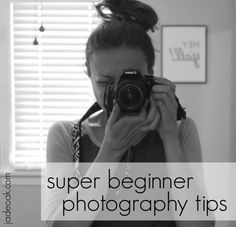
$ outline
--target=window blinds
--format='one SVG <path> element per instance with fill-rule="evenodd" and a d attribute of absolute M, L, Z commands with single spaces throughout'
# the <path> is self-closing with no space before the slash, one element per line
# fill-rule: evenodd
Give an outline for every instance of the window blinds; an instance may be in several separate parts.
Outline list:
<path fill-rule="evenodd" d="M 79 119 L 93 102 L 94 98 L 90 81 L 86 74 L 84 65 L 85 61 L 85 45 L 88 37 L 92 30 L 96 25 L 95 12 L 91 1 L 86 0 L 74 2 L 61 1 L 45 2 L 24 2 L 19 1 L 11 3 L 12 59 L 12 87 L 13 131 L 12 136 L 13 158 L 13 162 L 16 169 L 38 169 L 46 159 L 46 143 L 48 130 L 53 122 L 64 120 L 72 120 Z M 36 35 L 39 45 L 32 45 Z M 42 23 L 45 30 L 44 32 L 38 31 Z"/>

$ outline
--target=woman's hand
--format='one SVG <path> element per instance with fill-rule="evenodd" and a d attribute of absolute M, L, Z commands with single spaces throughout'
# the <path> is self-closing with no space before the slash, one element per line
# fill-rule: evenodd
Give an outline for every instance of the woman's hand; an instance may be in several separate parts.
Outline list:
<path fill-rule="evenodd" d="M 178 136 L 177 135 L 177 120 L 176 122 L 178 104 L 177 103 L 175 97 L 175 87 L 174 83 L 173 83 L 168 80 L 164 78 L 157 78 L 157 82 L 161 84 L 159 84 L 155 86 L 153 86 L 152 92 L 152 96 L 156 103 L 157 104 L 160 115 L 160 120 L 157 129 L 159 132 L 162 139 L 162 140 L 166 140 L 170 138 L 175 140 Z"/>
<path fill-rule="evenodd" d="M 177 123 L 176 119 L 177 111 L 177 103 L 175 99 L 175 85 L 167 79 L 161 78 L 157 78 L 158 85 L 153 86 L 150 101 L 147 101 L 138 115 L 133 116 L 127 115 L 121 117 L 119 108 L 117 104 L 114 104 L 113 110 L 105 128 L 105 133 L 102 145 L 101 151 L 106 155 L 106 159 L 115 161 L 119 161 L 124 153 L 127 149 L 141 141 L 148 131 L 154 130 L 158 131 L 163 141 L 170 139 L 177 139 Z M 148 103 L 150 105 L 147 112 Z"/>
<path fill-rule="evenodd" d="M 111 114 L 108 120 L 106 125 L 104 137 L 100 151 L 105 155 L 104 159 L 112 161 L 119 161 L 126 150 L 132 146 L 136 144 L 145 136 L 146 132 L 140 130 L 147 116 L 146 107 L 147 109 L 147 101 L 138 115 L 127 115 L 121 116 L 120 110 L 117 104 L 114 101 L 113 109 Z"/>
<path fill-rule="evenodd" d="M 164 78 L 156 78 L 156 82 L 160 83 L 152 87 L 152 93 L 150 99 L 150 111 L 153 111 L 153 115 L 154 113 L 159 118 L 158 122 L 154 122 L 153 120 L 153 124 L 155 124 L 156 128 L 159 133 L 162 140 L 166 140 L 170 139 L 177 138 L 177 120 L 176 122 L 177 109 L 178 105 L 175 98 L 175 87 L 174 83 L 173 83 L 168 80 Z M 153 129 L 146 126 L 144 126 L 142 130 L 147 131 Z"/>

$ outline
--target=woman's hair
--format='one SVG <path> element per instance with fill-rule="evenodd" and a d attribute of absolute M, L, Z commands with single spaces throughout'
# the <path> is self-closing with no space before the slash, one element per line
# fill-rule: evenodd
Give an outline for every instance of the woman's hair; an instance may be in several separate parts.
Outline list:
<path fill-rule="evenodd" d="M 154 10 L 148 5 L 143 3 L 136 0 L 103 0 L 103 2 L 99 3 L 95 6 L 99 16 L 103 19 L 103 22 L 93 31 L 88 39 L 86 47 L 86 63 L 88 74 L 90 77 L 89 63 L 89 59 L 92 54 L 98 50 L 104 50 L 108 49 L 117 48 L 123 45 L 128 47 L 135 48 L 139 48 L 143 53 L 146 58 L 148 66 L 148 72 L 152 74 L 155 58 L 155 54 L 153 45 L 151 39 L 147 33 L 150 29 L 153 31 L 155 26 L 158 21 L 158 17 Z M 108 9 L 110 12 L 105 11 Z"/>

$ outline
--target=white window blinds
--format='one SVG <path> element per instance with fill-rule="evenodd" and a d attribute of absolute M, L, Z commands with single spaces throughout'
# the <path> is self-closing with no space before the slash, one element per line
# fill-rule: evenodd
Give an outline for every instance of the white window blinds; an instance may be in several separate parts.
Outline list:
<path fill-rule="evenodd" d="M 90 81 L 85 73 L 85 45 L 88 37 L 97 22 L 94 16 L 95 12 L 91 0 L 69 2 L 65 1 L 42 2 L 34 1 L 30 2 L 20 1 L 12 2 L 11 7 L 12 57 L 12 86 L 13 132 L 12 136 L 13 158 L 13 162 L 16 169 L 30 169 L 39 168 L 45 160 L 46 154 L 46 142 L 48 130 L 53 122 L 64 120 L 72 120 L 79 119 L 93 102 L 94 98 Z M 44 33 L 39 31 L 41 23 L 45 29 Z M 33 45 L 34 38 L 37 37 L 38 45 Z"/>

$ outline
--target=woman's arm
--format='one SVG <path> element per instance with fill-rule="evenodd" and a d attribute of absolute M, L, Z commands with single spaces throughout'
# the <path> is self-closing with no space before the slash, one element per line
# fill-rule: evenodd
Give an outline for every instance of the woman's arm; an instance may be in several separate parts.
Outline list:
<path fill-rule="evenodd" d="M 165 150 L 165 151 L 167 158 L 167 162 L 202 162 L 202 155 L 200 142 L 198 133 L 197 128 L 194 122 L 191 118 L 185 118 L 187 119 L 181 121 L 177 127 L 177 133 L 171 136 L 167 136 L 162 139 L 163 143 Z"/>
<path fill-rule="evenodd" d="M 146 108 L 144 107 L 139 116 L 127 116 L 120 118 L 120 114 L 118 106 L 116 104 L 106 125 L 106 126 L 104 139 L 97 156 L 86 173 L 86 177 L 91 179 L 99 173 L 100 174 L 104 172 L 103 169 L 98 169 L 99 165 L 96 165 L 96 162 L 113 162 L 111 169 L 115 172 L 118 165 L 114 165 L 114 162 L 119 162 L 122 156 L 131 144 L 135 143 L 137 139 L 140 139 L 140 135 L 144 134 L 143 132 L 139 132 L 140 125 L 146 117 Z M 73 163 L 73 149 L 71 146 L 71 135 L 64 132 L 71 130 L 65 130 L 64 125 L 60 123 L 56 123 L 51 128 L 48 135 L 47 148 L 47 162 L 69 162 Z M 49 204 L 49 211 L 47 215 L 53 216 L 54 221 L 48 223 L 48 225 L 59 227 L 59 226 L 75 225 L 76 222 L 73 222 L 68 221 L 68 225 L 67 225 L 67 221 L 57 221 L 61 216 L 61 209 L 62 201 L 66 199 L 67 200 L 76 201 L 76 194 L 78 190 L 81 198 L 86 201 L 92 198 L 96 198 L 97 195 L 101 195 L 101 190 L 103 195 L 106 195 L 106 191 L 104 191 L 104 187 L 101 186 L 101 188 L 97 189 L 90 194 L 87 191 L 78 189 L 71 190 L 67 197 L 63 196 L 62 198 L 54 197 Z M 86 214 L 86 219 L 92 220 L 89 222 L 77 222 L 82 226 L 91 226 L 91 225 L 100 211 L 94 212 L 88 217 Z M 71 212 L 68 212 L 67 218 L 72 220 L 74 217 Z M 58 174 L 60 173 L 65 175 L 64 170 L 60 169 Z"/>
<path fill-rule="evenodd" d="M 47 162 L 50 163 L 62 163 L 64 162 L 73 163 L 73 151 L 71 146 L 71 142 L 70 127 L 69 122 L 57 122 L 52 125 L 52 126 L 49 131 L 47 139 Z M 93 221 L 61 221 L 54 219 L 56 220 L 46 221 L 46 226 L 49 227 L 79 227 L 77 226 L 84 227 L 89 227 L 92 225 Z M 53 205 L 55 208 L 55 212 L 56 212 L 56 208 L 60 205 L 60 201 L 55 200 Z M 73 199 L 73 191 L 70 196 L 71 199 Z M 54 208 L 51 208 L 51 210 L 54 209 Z"/>
<path fill-rule="evenodd" d="M 201 162 L 202 160 L 201 148 L 199 139 L 197 129 L 193 121 L 188 118 L 184 120 L 183 119 L 179 126 L 176 120 L 177 107 L 178 107 L 175 97 L 175 85 L 171 82 L 163 78 L 158 78 L 159 85 L 153 87 L 152 92 L 152 97 L 155 101 L 158 111 L 157 115 L 160 115 L 160 119 L 158 123 L 156 128 L 159 133 L 161 138 L 163 142 L 167 162 Z M 215 225 L 215 221 L 177 221 L 177 227 L 211 227 Z M 197 190 L 197 186 L 195 190 Z M 186 195 L 182 195 L 183 197 Z"/>
<path fill-rule="evenodd" d="M 172 138 L 170 137 L 164 141 L 163 142 L 167 160 L 169 162 L 200 162 L 202 161 L 202 157 L 200 144 L 196 126 L 192 120 L 188 118 L 180 124 L 178 134 L 178 138 Z M 215 225 L 215 221 L 176 221 L 177 226 L 180 227 L 214 227 Z"/>

